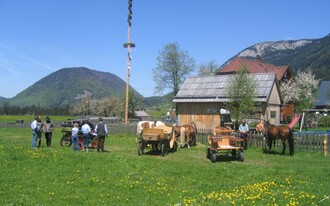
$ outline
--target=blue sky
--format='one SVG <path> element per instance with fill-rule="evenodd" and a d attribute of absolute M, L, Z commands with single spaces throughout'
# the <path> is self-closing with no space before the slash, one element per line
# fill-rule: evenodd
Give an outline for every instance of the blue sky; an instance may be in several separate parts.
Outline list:
<path fill-rule="evenodd" d="M 195 59 L 197 65 L 213 60 L 220 65 L 243 49 L 257 43 L 268 41 L 307 39 L 322 38 L 330 33 L 330 1 L 326 0 L 248 0 L 133 0 L 133 14 L 131 34 L 131 41 L 137 45 L 132 51 L 132 55 L 130 85 L 134 87 L 139 93 L 146 97 L 155 95 L 153 89 L 155 84 L 152 79 L 152 69 L 156 67 L 158 54 L 166 44 L 175 42 L 179 44 L 181 50 L 188 52 L 189 56 Z M 0 0 L 0 73 L 1 79 L 0 96 L 10 98 L 32 85 L 44 77 L 62 68 L 83 66 L 95 70 L 113 73 L 126 81 L 127 50 L 123 47 L 123 43 L 127 42 L 127 0 Z"/>

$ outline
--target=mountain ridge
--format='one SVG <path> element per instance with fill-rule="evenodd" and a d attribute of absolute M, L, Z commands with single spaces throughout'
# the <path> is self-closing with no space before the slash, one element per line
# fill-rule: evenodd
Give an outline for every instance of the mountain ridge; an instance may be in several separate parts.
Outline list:
<path fill-rule="evenodd" d="M 224 63 L 219 69 L 220 70 L 231 61 L 237 57 L 241 57 L 250 59 L 254 59 L 257 55 L 261 56 L 264 62 L 272 64 L 276 66 L 280 66 L 289 65 L 293 72 L 296 73 L 299 71 L 305 71 L 309 68 L 315 74 L 316 78 L 323 80 L 330 80 L 330 33 L 324 37 L 316 39 L 310 39 L 288 40 L 276 41 L 272 42 L 270 41 L 258 43 L 244 49 Z"/>

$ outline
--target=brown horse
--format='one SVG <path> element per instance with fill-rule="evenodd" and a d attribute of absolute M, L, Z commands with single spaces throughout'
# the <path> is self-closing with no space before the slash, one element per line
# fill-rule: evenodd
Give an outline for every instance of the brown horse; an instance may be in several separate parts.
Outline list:
<path fill-rule="evenodd" d="M 275 146 L 275 140 L 280 139 L 281 139 L 283 147 L 282 152 L 282 154 L 284 154 L 286 147 L 286 140 L 288 140 L 289 146 L 289 150 L 291 157 L 294 153 L 294 141 L 292 131 L 292 129 L 287 126 L 283 125 L 275 126 L 270 124 L 269 121 L 266 121 L 264 126 L 266 127 L 264 128 L 266 132 L 269 150 L 270 152 L 271 150 L 273 142 Z"/>
<path fill-rule="evenodd" d="M 172 130 L 175 138 L 177 138 L 181 137 L 180 140 L 180 145 L 183 146 L 184 146 L 186 143 L 189 149 L 191 145 L 196 145 L 196 141 L 197 129 L 196 124 L 193 122 L 189 123 L 191 124 L 187 124 L 180 126 L 173 126 Z"/>

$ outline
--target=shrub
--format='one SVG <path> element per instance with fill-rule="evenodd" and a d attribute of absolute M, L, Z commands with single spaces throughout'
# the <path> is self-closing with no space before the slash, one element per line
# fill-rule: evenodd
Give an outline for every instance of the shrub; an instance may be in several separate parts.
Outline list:
<path fill-rule="evenodd" d="M 319 126 L 323 126 L 327 127 L 330 126 L 330 116 L 323 116 L 319 118 L 318 123 Z"/>

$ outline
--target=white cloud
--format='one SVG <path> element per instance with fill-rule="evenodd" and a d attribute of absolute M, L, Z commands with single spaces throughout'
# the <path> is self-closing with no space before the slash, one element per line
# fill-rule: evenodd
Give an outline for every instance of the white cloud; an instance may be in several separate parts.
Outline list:
<path fill-rule="evenodd" d="M 2 49 L 8 55 L 4 56 L 0 56 L 3 62 L 8 62 L 6 63 L 12 62 L 10 63 L 11 67 L 11 71 L 12 69 L 13 71 L 15 66 L 13 63 L 16 62 L 20 62 L 26 65 L 30 65 L 30 67 L 35 68 L 51 70 L 54 70 L 52 66 L 46 64 L 38 60 L 37 60 L 26 54 L 22 51 L 17 50 L 13 48 L 0 43 L 0 50 Z M 19 69 L 15 69 L 16 70 L 27 69 L 25 68 L 17 68 Z"/>

